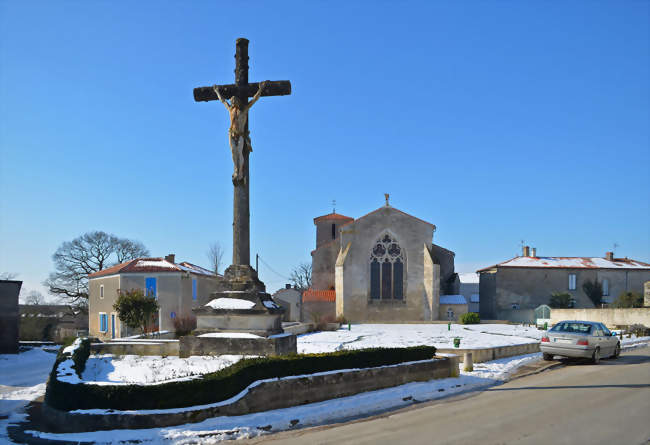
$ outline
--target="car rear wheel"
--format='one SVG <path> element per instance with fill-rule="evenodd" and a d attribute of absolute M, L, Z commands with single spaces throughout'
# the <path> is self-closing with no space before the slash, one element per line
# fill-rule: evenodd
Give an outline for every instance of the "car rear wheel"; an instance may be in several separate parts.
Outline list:
<path fill-rule="evenodd" d="M 620 345 L 620 343 L 617 343 L 615 350 L 615 351 L 612 357 L 615 359 L 619 358 L 621 350 Z"/>
<path fill-rule="evenodd" d="M 543 353 L 543 360 L 547 361 L 551 361 L 553 358 L 554 357 L 553 354 L 545 353 Z"/>
<path fill-rule="evenodd" d="M 592 360 L 593 364 L 599 364 L 600 360 L 600 352 L 599 348 L 596 348 L 592 356 Z"/>

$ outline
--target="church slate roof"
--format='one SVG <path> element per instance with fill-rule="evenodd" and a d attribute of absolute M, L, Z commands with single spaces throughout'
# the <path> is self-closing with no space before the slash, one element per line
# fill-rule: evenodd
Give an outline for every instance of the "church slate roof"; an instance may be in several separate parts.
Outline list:
<path fill-rule="evenodd" d="M 462 295 L 441 295 L 439 301 L 441 305 L 445 304 L 449 305 L 458 304 L 467 304 L 467 302 L 464 296 Z"/>

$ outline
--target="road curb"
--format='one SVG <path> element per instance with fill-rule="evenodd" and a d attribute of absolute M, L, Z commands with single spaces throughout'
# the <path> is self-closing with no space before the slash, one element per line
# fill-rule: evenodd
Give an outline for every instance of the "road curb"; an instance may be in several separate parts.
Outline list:
<path fill-rule="evenodd" d="M 541 366 L 533 367 L 535 365 L 524 365 L 519 369 L 525 372 L 517 372 L 509 377 L 506 381 L 510 381 L 525 377 L 543 372 L 547 370 L 556 368 L 565 365 L 561 362 L 556 361 L 552 362 L 546 362 L 540 361 L 534 363 L 541 363 Z M 526 368 L 530 368 L 527 371 Z"/>

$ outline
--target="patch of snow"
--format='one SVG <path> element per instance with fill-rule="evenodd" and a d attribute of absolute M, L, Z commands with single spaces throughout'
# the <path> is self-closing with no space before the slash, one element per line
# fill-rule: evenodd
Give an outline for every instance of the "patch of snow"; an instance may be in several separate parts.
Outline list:
<path fill-rule="evenodd" d="M 278 338 L 285 337 L 293 335 L 292 333 L 284 332 L 286 333 L 275 334 L 268 337 L 269 338 Z"/>
<path fill-rule="evenodd" d="M 549 267 L 562 268 L 598 268 L 621 269 L 650 269 L 649 265 L 638 261 L 630 260 L 621 261 L 616 259 L 610 260 L 598 257 L 517 257 L 499 264 L 498 267 L 538 267 L 545 268 Z"/>
<path fill-rule="evenodd" d="M 161 259 L 162 260 L 139 260 L 134 267 L 155 267 L 173 269 L 179 269 L 176 265 L 165 260 Z"/>
<path fill-rule="evenodd" d="M 249 333 L 236 333 L 238 332 L 227 333 L 207 333 L 199 335 L 197 337 L 220 338 L 263 338 L 261 336 Z"/>
<path fill-rule="evenodd" d="M 72 344 L 64 348 L 62 352 L 65 354 L 68 354 L 72 355 L 76 349 L 78 349 L 81 344 L 82 339 L 80 338 L 76 338 Z"/>
<path fill-rule="evenodd" d="M 255 304 L 254 302 L 247 300 L 231 298 L 218 298 L 214 299 L 205 305 L 215 309 L 245 309 L 243 310 L 251 309 Z"/>

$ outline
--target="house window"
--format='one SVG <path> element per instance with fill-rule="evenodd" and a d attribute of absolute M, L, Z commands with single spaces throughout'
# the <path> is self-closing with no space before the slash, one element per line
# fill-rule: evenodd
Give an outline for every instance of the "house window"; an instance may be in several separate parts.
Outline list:
<path fill-rule="evenodd" d="M 104 297 L 104 285 L 100 285 L 100 299 L 103 299 Z"/>
<path fill-rule="evenodd" d="M 331 226 L 331 233 L 332 239 L 335 239 L 336 237 L 336 226 L 337 225 L 333 224 Z"/>
<path fill-rule="evenodd" d="M 198 280 L 194 279 L 192 281 L 192 298 L 193 300 L 197 300 L 197 281 Z"/>
<path fill-rule="evenodd" d="M 145 279 L 145 295 L 148 296 L 152 296 L 157 299 L 158 298 L 157 291 L 157 282 L 155 277 L 150 277 Z"/>
<path fill-rule="evenodd" d="M 453 320 L 454 318 L 454 312 L 451 307 L 447 309 L 447 314 L 448 320 Z"/>
<path fill-rule="evenodd" d="M 104 333 L 108 331 L 108 315 L 105 313 L 100 312 L 99 315 L 99 328 L 100 332 L 104 332 Z"/>
<path fill-rule="evenodd" d="M 609 296 L 609 283 L 608 279 L 603 279 L 602 284 L 603 297 L 604 296 Z"/>
<path fill-rule="evenodd" d="M 511 305 L 511 309 L 516 310 L 520 309 L 520 307 L 519 303 L 512 303 Z"/>
<path fill-rule="evenodd" d="M 568 289 L 571 290 L 576 290 L 576 274 L 569 274 L 568 277 Z"/>
<path fill-rule="evenodd" d="M 375 244 L 372 249 L 370 257 L 370 297 L 374 300 L 403 300 L 404 296 L 404 269 L 405 257 L 403 249 L 399 246 L 398 242 L 392 238 L 390 234 L 384 234 Z"/>

